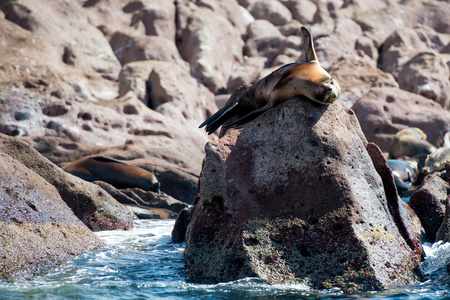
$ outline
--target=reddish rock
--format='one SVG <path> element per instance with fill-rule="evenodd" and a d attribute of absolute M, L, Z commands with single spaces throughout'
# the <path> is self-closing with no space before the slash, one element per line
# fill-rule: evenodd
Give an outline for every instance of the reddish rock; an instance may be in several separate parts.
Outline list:
<path fill-rule="evenodd" d="M 5 135 L 0 135 L 0 146 L 1 152 L 9 155 L 29 168 L 46 180 L 47 184 L 55 187 L 61 197 L 72 210 L 75 215 L 89 228 L 94 231 L 122 229 L 127 231 L 133 227 L 132 215 L 128 209 L 123 206 L 111 197 L 104 191 L 95 185 L 68 174 L 41 155 L 27 144 L 15 138 L 12 138 Z"/>
<path fill-rule="evenodd" d="M 186 68 L 186 62 L 182 59 L 174 42 L 162 36 L 153 36 L 139 35 L 119 31 L 113 34 L 110 40 L 111 47 L 122 65 L 135 61 L 150 60 L 166 61 L 175 63 Z"/>
<path fill-rule="evenodd" d="M 315 13 L 317 12 L 317 8 L 316 4 L 312 1 L 306 0 L 282 0 L 281 2 L 289 9 L 292 14 L 293 18 L 294 19 L 299 21 L 304 24 L 310 24 L 313 22 Z"/>
<path fill-rule="evenodd" d="M 1 152 L 0 157 L 0 162 L 2 166 L 0 170 L 0 196 L 2 204 L 0 208 L 0 281 L 18 282 L 30 279 L 43 275 L 59 265 L 81 253 L 94 250 L 103 245 L 102 241 L 87 228 L 74 214 L 61 198 L 57 190 L 46 180 L 14 158 Z"/>
<path fill-rule="evenodd" d="M 245 14 L 248 14 L 247 10 L 243 9 L 240 5 L 237 0 L 230 0 L 226 1 L 218 0 L 200 0 L 196 2 L 197 6 L 206 7 L 212 10 L 216 14 L 221 16 L 225 18 L 242 34 L 246 32 L 248 24 L 248 21 Z"/>
<path fill-rule="evenodd" d="M 227 87 L 228 92 L 232 93 L 235 89 L 244 84 L 248 83 L 252 83 L 257 81 L 262 71 L 267 60 L 265 57 L 248 57 L 242 65 L 236 68 L 229 80 Z"/>
<path fill-rule="evenodd" d="M 448 79 L 450 76 L 450 72 L 446 62 L 439 54 L 431 51 L 420 52 L 404 65 L 399 74 L 398 81 L 400 85 L 400 88 L 419 94 L 440 104 L 444 109 L 448 109 L 450 106 L 450 82 Z"/>
<path fill-rule="evenodd" d="M 368 140 L 377 144 L 384 152 L 388 152 L 391 144 L 396 133 L 401 130 L 410 127 L 417 127 L 424 131 L 429 142 L 434 145 L 438 145 L 438 141 L 442 141 L 443 137 L 450 126 L 450 113 L 442 108 L 440 105 L 422 96 L 394 88 L 384 87 L 382 88 L 373 88 L 357 102 L 352 107 L 356 114 L 361 125 L 361 127 Z"/>
<path fill-rule="evenodd" d="M 165 38 L 171 40 L 169 41 L 175 42 L 175 36 L 176 32 L 175 21 L 176 10 L 175 3 L 170 1 L 147 0 L 142 2 L 142 8 L 138 12 L 142 15 L 141 20 L 145 27 L 145 33 L 148 35 L 165 37 Z"/>
<path fill-rule="evenodd" d="M 328 36 L 315 39 L 315 47 L 318 58 L 323 68 L 327 69 L 331 67 L 338 59 L 346 54 L 355 52 L 355 47 L 357 38 L 362 35 L 362 31 L 359 25 L 349 19 L 347 19 L 339 22 L 332 33 Z"/>
<path fill-rule="evenodd" d="M 436 235 L 440 227 L 443 222 L 446 211 L 446 202 L 447 198 L 450 193 L 450 185 L 440 177 L 441 173 L 434 173 L 425 177 L 423 185 L 415 192 L 411 196 L 408 205 L 413 209 L 420 220 L 425 230 L 426 236 L 426 240 L 429 242 L 437 242 Z M 441 234 L 439 239 L 441 239 L 442 234 Z"/>
<path fill-rule="evenodd" d="M 436 234 L 436 241 L 441 241 L 445 243 L 450 241 L 450 196 L 448 196 L 445 203 L 445 212 L 443 220 Z"/>
<path fill-rule="evenodd" d="M 289 23 L 292 19 L 292 15 L 288 8 L 281 3 L 277 1 L 273 0 L 259 0 L 247 7 L 247 10 L 257 19 L 264 19 L 275 25 L 283 25 Z"/>
<path fill-rule="evenodd" d="M 296 98 L 274 108 L 240 129 L 231 129 L 219 140 L 206 145 L 206 155 L 199 187 L 199 199 L 192 212 L 191 220 L 187 228 L 185 258 L 189 278 L 205 278 L 226 281 L 255 276 L 274 283 L 293 282 L 307 283 L 314 288 L 326 288 L 339 287 L 347 291 L 379 289 L 416 282 L 414 271 L 421 260 L 421 250 L 410 240 L 419 240 L 402 236 L 406 232 L 395 223 L 400 217 L 391 215 L 383 184 L 365 148 L 366 140 L 352 111 L 343 108 L 339 101 L 327 106 L 320 106 L 304 99 Z"/>
<path fill-rule="evenodd" d="M 332 77 L 336 79 L 340 84 L 342 92 L 338 100 L 347 107 L 351 108 L 352 106 L 374 87 L 398 87 L 398 84 L 392 75 L 384 72 L 377 68 L 372 64 L 358 57 L 352 56 L 346 57 L 332 65 L 328 71 Z"/>
<path fill-rule="evenodd" d="M 235 65 L 242 61 L 242 41 L 240 38 L 240 33 L 232 26 L 228 20 L 223 17 L 214 14 L 211 9 L 200 7 L 193 11 L 189 17 L 187 25 L 182 34 L 178 47 L 183 58 L 191 64 L 191 74 L 214 93 L 226 88 L 228 80 Z"/>

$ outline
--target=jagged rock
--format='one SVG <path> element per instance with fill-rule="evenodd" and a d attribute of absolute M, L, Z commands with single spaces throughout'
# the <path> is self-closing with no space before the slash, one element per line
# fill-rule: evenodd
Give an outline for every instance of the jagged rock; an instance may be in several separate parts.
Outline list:
<path fill-rule="evenodd" d="M 378 87 L 393 87 L 398 88 L 398 84 L 390 73 L 385 73 L 372 64 L 369 63 L 363 60 L 358 60 L 358 57 L 352 56 L 350 57 L 346 57 L 332 65 L 328 71 L 339 83 L 341 87 L 341 94 L 338 99 L 345 106 L 350 108 L 367 93 L 369 92 L 371 88 Z"/>
<path fill-rule="evenodd" d="M 119 189 L 115 187 L 108 183 L 101 181 L 95 181 L 93 182 L 102 188 L 102 189 L 106 191 L 119 202 L 123 204 L 143 206 L 147 207 L 156 208 L 160 208 L 167 209 L 176 213 L 180 212 L 183 209 L 188 207 L 188 205 L 164 193 L 159 194 L 155 192 L 149 191 L 145 191 L 141 189 L 137 188 L 127 188 Z"/>
<path fill-rule="evenodd" d="M 391 34 L 383 45 L 381 59 L 382 69 L 386 72 L 392 73 L 398 82 L 401 88 L 424 96 L 437 102 L 446 109 L 449 107 L 448 95 L 449 97 L 450 84 L 448 79 L 449 75 L 449 69 L 443 57 L 438 53 L 430 49 L 437 48 L 442 43 L 440 39 L 433 39 L 434 43 L 429 40 L 425 34 L 427 30 L 424 26 L 413 28 L 402 28 Z"/>
<path fill-rule="evenodd" d="M 203 7 L 199 7 L 190 14 L 188 24 L 184 30 L 182 36 L 181 41 L 178 46 L 180 52 L 183 58 L 190 63 L 192 75 L 213 92 L 216 93 L 221 90 L 226 88 L 228 80 L 235 65 L 242 62 L 242 50 L 243 44 L 240 38 L 240 33 L 231 24 L 228 20 L 223 17 L 214 14 L 212 10 Z"/>
<path fill-rule="evenodd" d="M 413 209 L 420 220 L 425 230 L 426 236 L 426 240 L 429 242 L 436 242 L 436 235 L 444 219 L 446 203 L 447 198 L 450 193 L 450 186 L 446 181 L 441 178 L 441 173 L 437 172 L 426 176 L 421 187 L 411 195 L 408 205 Z"/>
<path fill-rule="evenodd" d="M 247 10 L 257 19 L 264 19 L 275 25 L 283 25 L 289 23 L 292 19 L 292 15 L 288 8 L 281 3 L 277 1 L 273 0 L 259 0 L 247 7 Z"/>
<path fill-rule="evenodd" d="M 0 196 L 2 204 L 0 208 L 0 281 L 6 281 L 13 282 L 27 280 L 44 274 L 59 265 L 81 253 L 94 250 L 102 246 L 103 242 L 86 227 L 74 214 L 62 199 L 57 190 L 49 182 L 14 158 L 0 151 L 0 162 L 2 166 L 0 170 Z"/>
<path fill-rule="evenodd" d="M 317 12 L 317 7 L 315 3 L 311 1 L 307 0 L 301 0 L 303 1 L 297 0 L 282 0 L 281 2 L 289 9 L 292 14 L 293 18 L 294 19 L 299 21 L 304 24 L 310 24 L 313 22 L 315 13 Z"/>
<path fill-rule="evenodd" d="M 129 210 L 124 207 L 96 185 L 89 183 L 67 173 L 49 161 L 26 143 L 18 139 L 0 134 L 0 151 L 14 158 L 39 175 L 50 185 L 54 186 L 57 190 L 60 196 L 72 210 L 75 215 L 90 229 L 94 231 L 122 229 L 127 231 L 133 227 L 132 215 Z"/>
<path fill-rule="evenodd" d="M 386 87 L 378 88 L 373 88 L 358 101 L 354 104 L 352 108 L 355 112 L 361 125 L 361 127 L 368 140 L 377 144 L 384 152 L 388 152 L 392 143 L 394 137 L 397 132 L 408 127 L 418 127 L 426 133 L 428 141 L 434 145 L 440 145 L 447 130 L 450 126 L 450 113 L 442 108 L 440 105 L 422 96 L 395 88 Z"/>
<path fill-rule="evenodd" d="M 323 68 L 328 69 L 342 57 L 346 54 L 355 52 L 355 47 L 356 41 L 362 34 L 361 28 L 358 24 L 351 20 L 345 19 L 336 24 L 334 31 L 328 36 L 319 38 L 315 40 L 315 47 L 318 58 Z"/>
<path fill-rule="evenodd" d="M 241 129 L 229 129 L 220 140 L 208 143 L 199 188 L 199 199 L 193 208 L 186 235 L 185 261 L 190 279 L 207 278 L 224 282 L 250 276 L 257 276 L 269 282 L 304 282 L 315 288 L 339 287 L 347 291 L 379 289 L 416 282 L 414 272 L 421 260 L 422 250 L 414 230 L 405 230 L 406 217 L 407 213 L 401 208 L 390 210 L 394 202 L 389 202 L 381 180 L 365 147 L 367 142 L 352 111 L 343 108 L 338 101 L 328 106 L 321 106 L 304 99 L 294 98 L 270 110 Z M 398 204 L 398 196 L 393 200 Z"/>
<path fill-rule="evenodd" d="M 133 33 L 123 32 L 120 31 L 113 34 L 110 40 L 110 43 L 114 53 L 122 65 L 135 61 L 152 60 L 173 62 L 182 67 L 187 69 L 187 64 L 181 57 L 174 42 L 162 36 L 156 36 L 138 35 Z"/>

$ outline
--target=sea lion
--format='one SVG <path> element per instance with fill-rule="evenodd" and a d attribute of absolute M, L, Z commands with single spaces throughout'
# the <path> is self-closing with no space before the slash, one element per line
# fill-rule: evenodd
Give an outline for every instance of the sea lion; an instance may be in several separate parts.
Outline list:
<path fill-rule="evenodd" d="M 326 105 L 330 104 L 338 98 L 340 94 L 340 87 L 337 81 L 330 76 L 321 66 L 319 62 L 314 48 L 312 35 L 304 26 L 300 29 L 305 38 L 305 53 L 306 61 L 302 63 L 293 63 L 282 66 L 267 76 L 257 81 L 253 84 L 239 89 L 238 92 L 239 96 L 231 101 L 228 101 L 226 105 L 201 124 L 199 128 L 206 126 L 205 130 L 210 134 L 219 128 L 224 122 L 243 111 L 248 112 L 244 116 L 226 126 L 241 125 L 254 119 L 264 112 L 285 101 L 296 96 L 303 96 L 318 103 Z"/>
<path fill-rule="evenodd" d="M 438 171 L 442 170 L 445 168 L 445 164 L 450 161 L 450 147 L 443 147 L 438 149 L 432 153 L 428 155 L 425 161 L 425 165 L 422 170 L 424 174 L 429 174 Z"/>
<path fill-rule="evenodd" d="M 406 156 L 411 157 L 422 154 L 429 154 L 436 150 L 436 147 L 427 141 L 426 140 L 427 136 L 421 129 L 413 127 L 398 131 L 393 140 L 389 154 L 389 158 L 397 158 Z"/>
<path fill-rule="evenodd" d="M 418 166 L 418 161 L 414 160 L 406 160 L 388 159 L 387 162 L 392 171 L 397 188 L 406 189 L 410 188 L 416 181 L 418 177 L 419 173 Z"/>
<path fill-rule="evenodd" d="M 77 160 L 62 167 L 63 170 L 87 181 L 94 181 L 98 180 L 106 182 L 118 188 L 131 188 L 136 187 L 147 191 L 151 191 L 160 193 L 160 184 L 155 175 L 141 168 L 129 164 L 123 161 L 103 156 L 91 156 Z"/>

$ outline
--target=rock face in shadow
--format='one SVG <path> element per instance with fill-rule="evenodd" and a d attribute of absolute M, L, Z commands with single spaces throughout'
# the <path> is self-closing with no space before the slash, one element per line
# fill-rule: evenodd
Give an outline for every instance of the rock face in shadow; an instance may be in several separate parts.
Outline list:
<path fill-rule="evenodd" d="M 404 209 L 390 209 L 383 183 L 366 149 L 367 142 L 352 111 L 344 108 L 338 101 L 328 106 L 321 106 L 304 99 L 294 98 L 266 113 L 241 129 L 230 129 L 220 140 L 208 143 L 199 188 L 199 197 L 190 213 L 190 220 L 186 234 L 185 260 L 190 278 L 226 281 L 255 276 L 272 283 L 301 282 L 316 288 L 339 287 L 346 291 L 361 290 L 377 290 L 398 285 L 413 283 L 417 280 L 415 273 L 421 259 L 422 252 L 416 231 L 400 229 L 398 224 L 408 219 L 398 216 Z"/>
<path fill-rule="evenodd" d="M 102 241 L 87 228 L 74 214 L 61 198 L 57 190 L 38 174 L 28 168 L 19 161 L 6 154 L 0 152 L 0 161 L 1 165 L 0 172 L 0 197 L 1 201 L 0 210 L 0 281 L 22 281 L 44 274 L 56 266 L 81 253 L 94 250 L 103 245 Z"/>

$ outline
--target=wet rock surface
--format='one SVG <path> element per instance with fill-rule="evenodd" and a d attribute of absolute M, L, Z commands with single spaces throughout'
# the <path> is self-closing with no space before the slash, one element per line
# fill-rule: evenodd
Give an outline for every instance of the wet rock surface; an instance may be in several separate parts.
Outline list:
<path fill-rule="evenodd" d="M 1 200 L 0 213 L 0 280 L 14 282 L 26 280 L 46 273 L 53 268 L 81 253 L 94 250 L 102 246 L 103 242 L 86 227 L 75 215 L 62 199 L 55 187 L 37 173 L 23 164 L 18 160 L 0 150 L 0 159 L 2 167 L 0 171 L 0 196 Z"/>

